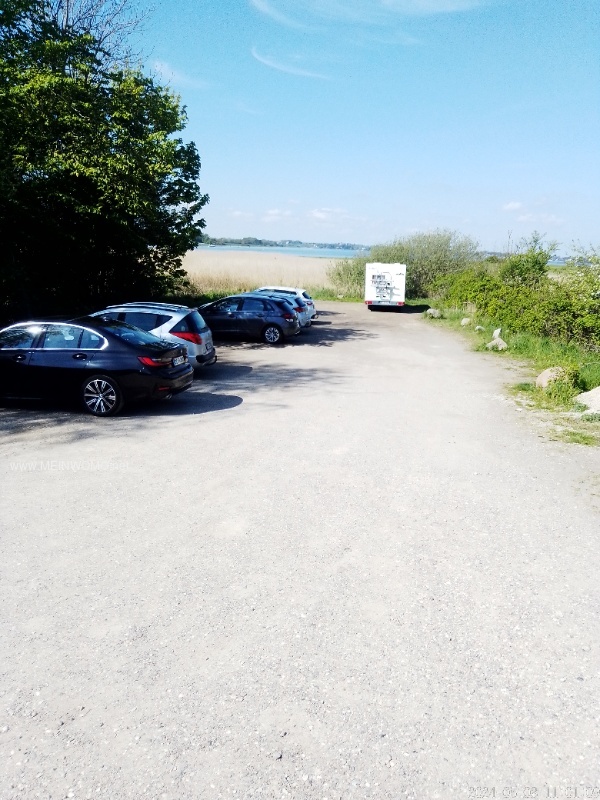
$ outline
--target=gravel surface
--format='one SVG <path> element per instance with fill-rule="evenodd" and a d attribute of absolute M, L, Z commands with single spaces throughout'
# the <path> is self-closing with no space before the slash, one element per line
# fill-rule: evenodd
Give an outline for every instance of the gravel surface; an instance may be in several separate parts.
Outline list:
<path fill-rule="evenodd" d="M 133 408 L 114 420 L 99 420 L 61 408 L 11 406 L 0 409 L 0 500 L 2 595 L 0 686 L 0 798 L 166 798 L 173 800 L 244 798 L 324 800 L 355 798 L 600 797 L 600 591 L 600 462 L 597 449 L 549 441 L 530 413 L 520 412 L 503 389 L 517 371 L 495 355 L 470 352 L 462 339 L 413 314 L 369 313 L 363 305 L 320 303 L 323 315 L 311 329 L 283 348 L 235 344 L 219 347 L 219 363 L 205 371 L 190 391 L 165 403 Z"/>

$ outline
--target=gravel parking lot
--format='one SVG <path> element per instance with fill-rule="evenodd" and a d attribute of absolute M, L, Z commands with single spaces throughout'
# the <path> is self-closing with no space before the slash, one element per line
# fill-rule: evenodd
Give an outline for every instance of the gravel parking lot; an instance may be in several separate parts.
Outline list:
<path fill-rule="evenodd" d="M 284 348 L 235 343 L 218 347 L 220 361 L 197 378 L 192 390 L 167 402 L 132 408 L 116 419 L 97 419 L 60 407 L 12 405 L 0 408 L 0 501 L 2 596 L 0 687 L 0 798 L 212 799 L 220 798 L 385 799 L 600 797 L 600 590 L 600 466 L 597 449 L 551 442 L 530 414 L 519 411 L 503 390 L 518 371 L 492 355 L 470 352 L 462 339 L 412 314 L 369 313 L 361 304 L 319 303 L 320 321 Z"/>

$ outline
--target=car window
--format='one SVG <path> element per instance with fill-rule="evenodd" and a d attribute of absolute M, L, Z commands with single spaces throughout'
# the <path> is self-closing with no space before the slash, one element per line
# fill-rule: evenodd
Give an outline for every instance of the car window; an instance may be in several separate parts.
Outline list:
<path fill-rule="evenodd" d="M 117 320 L 119 317 L 120 312 L 116 311 L 106 311 L 96 316 L 103 318 L 101 319 Z"/>
<path fill-rule="evenodd" d="M 207 325 L 200 313 L 197 311 L 193 311 L 188 314 L 169 330 L 174 333 L 179 333 L 186 332 L 199 333 L 206 329 Z"/>
<path fill-rule="evenodd" d="M 127 311 L 122 315 L 125 322 L 146 331 L 150 331 L 158 327 L 157 320 L 158 315 L 154 312 L 134 311 Z M 169 317 L 166 318 L 168 321 Z"/>
<path fill-rule="evenodd" d="M 106 341 L 101 335 L 85 328 L 80 342 L 79 349 L 100 349 L 105 345 Z"/>
<path fill-rule="evenodd" d="M 80 327 L 68 325 L 53 325 L 46 328 L 42 342 L 41 347 L 45 349 L 78 349 L 82 331 Z"/>
<path fill-rule="evenodd" d="M 245 298 L 243 301 L 242 310 L 243 312 L 260 313 L 264 313 L 265 307 L 263 301 L 258 298 Z"/>
<path fill-rule="evenodd" d="M 216 313 L 222 313 L 233 312 L 239 310 L 240 305 L 241 301 L 240 298 L 227 298 L 215 305 L 214 309 Z"/>
<path fill-rule="evenodd" d="M 103 331 L 109 332 L 120 339 L 134 345 L 141 345 L 148 344 L 165 346 L 165 342 L 153 334 L 146 332 L 123 321 L 109 319 L 103 316 L 92 318 L 81 318 L 78 320 L 84 324 L 91 324 Z"/>
<path fill-rule="evenodd" d="M 283 299 L 279 300 L 279 299 L 274 301 L 274 303 L 278 309 L 284 313 L 288 313 L 294 310 L 293 305 L 286 300 Z"/>
<path fill-rule="evenodd" d="M 312 297 L 305 291 L 303 291 L 302 294 L 303 297 L 308 300 L 312 300 Z"/>
<path fill-rule="evenodd" d="M 27 328 L 11 328 L 0 333 L 0 349 L 25 349 L 30 348 L 40 331 L 39 327 L 32 326 Z"/>

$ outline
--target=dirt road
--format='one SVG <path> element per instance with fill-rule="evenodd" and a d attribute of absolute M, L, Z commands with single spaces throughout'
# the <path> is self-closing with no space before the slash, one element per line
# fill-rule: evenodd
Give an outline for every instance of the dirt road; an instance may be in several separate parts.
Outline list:
<path fill-rule="evenodd" d="M 219 347 L 220 361 L 195 382 L 193 390 L 164 404 L 136 408 L 111 421 L 46 407 L 0 408 L 0 503 L 2 591 L 0 686 L 0 798 L 166 798 L 170 800 L 374 798 L 599 797 L 600 467 L 596 450 L 549 441 L 529 414 L 519 412 L 503 391 L 515 374 L 495 356 L 470 352 L 461 339 L 411 314 L 371 314 L 361 305 L 320 303 L 325 312 L 316 326 L 287 346 L 232 345 Z"/>

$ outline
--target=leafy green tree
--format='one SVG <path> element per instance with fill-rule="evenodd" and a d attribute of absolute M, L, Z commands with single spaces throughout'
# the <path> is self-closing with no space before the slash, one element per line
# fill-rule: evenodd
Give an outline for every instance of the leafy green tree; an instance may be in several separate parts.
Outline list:
<path fill-rule="evenodd" d="M 200 160 L 194 143 L 185 143 L 176 135 L 185 127 L 186 115 L 177 97 L 138 70 L 107 68 L 98 54 L 98 42 L 90 35 L 56 23 L 45 0 L 5 0 L 0 13 L 0 238 L 3 248 L 0 264 L 0 315 L 9 319 L 26 314 L 71 313 L 100 306 L 108 302 L 153 296 L 180 286 L 185 276 L 181 266 L 183 254 L 200 240 L 205 222 L 197 216 L 209 198 L 199 188 Z"/>

